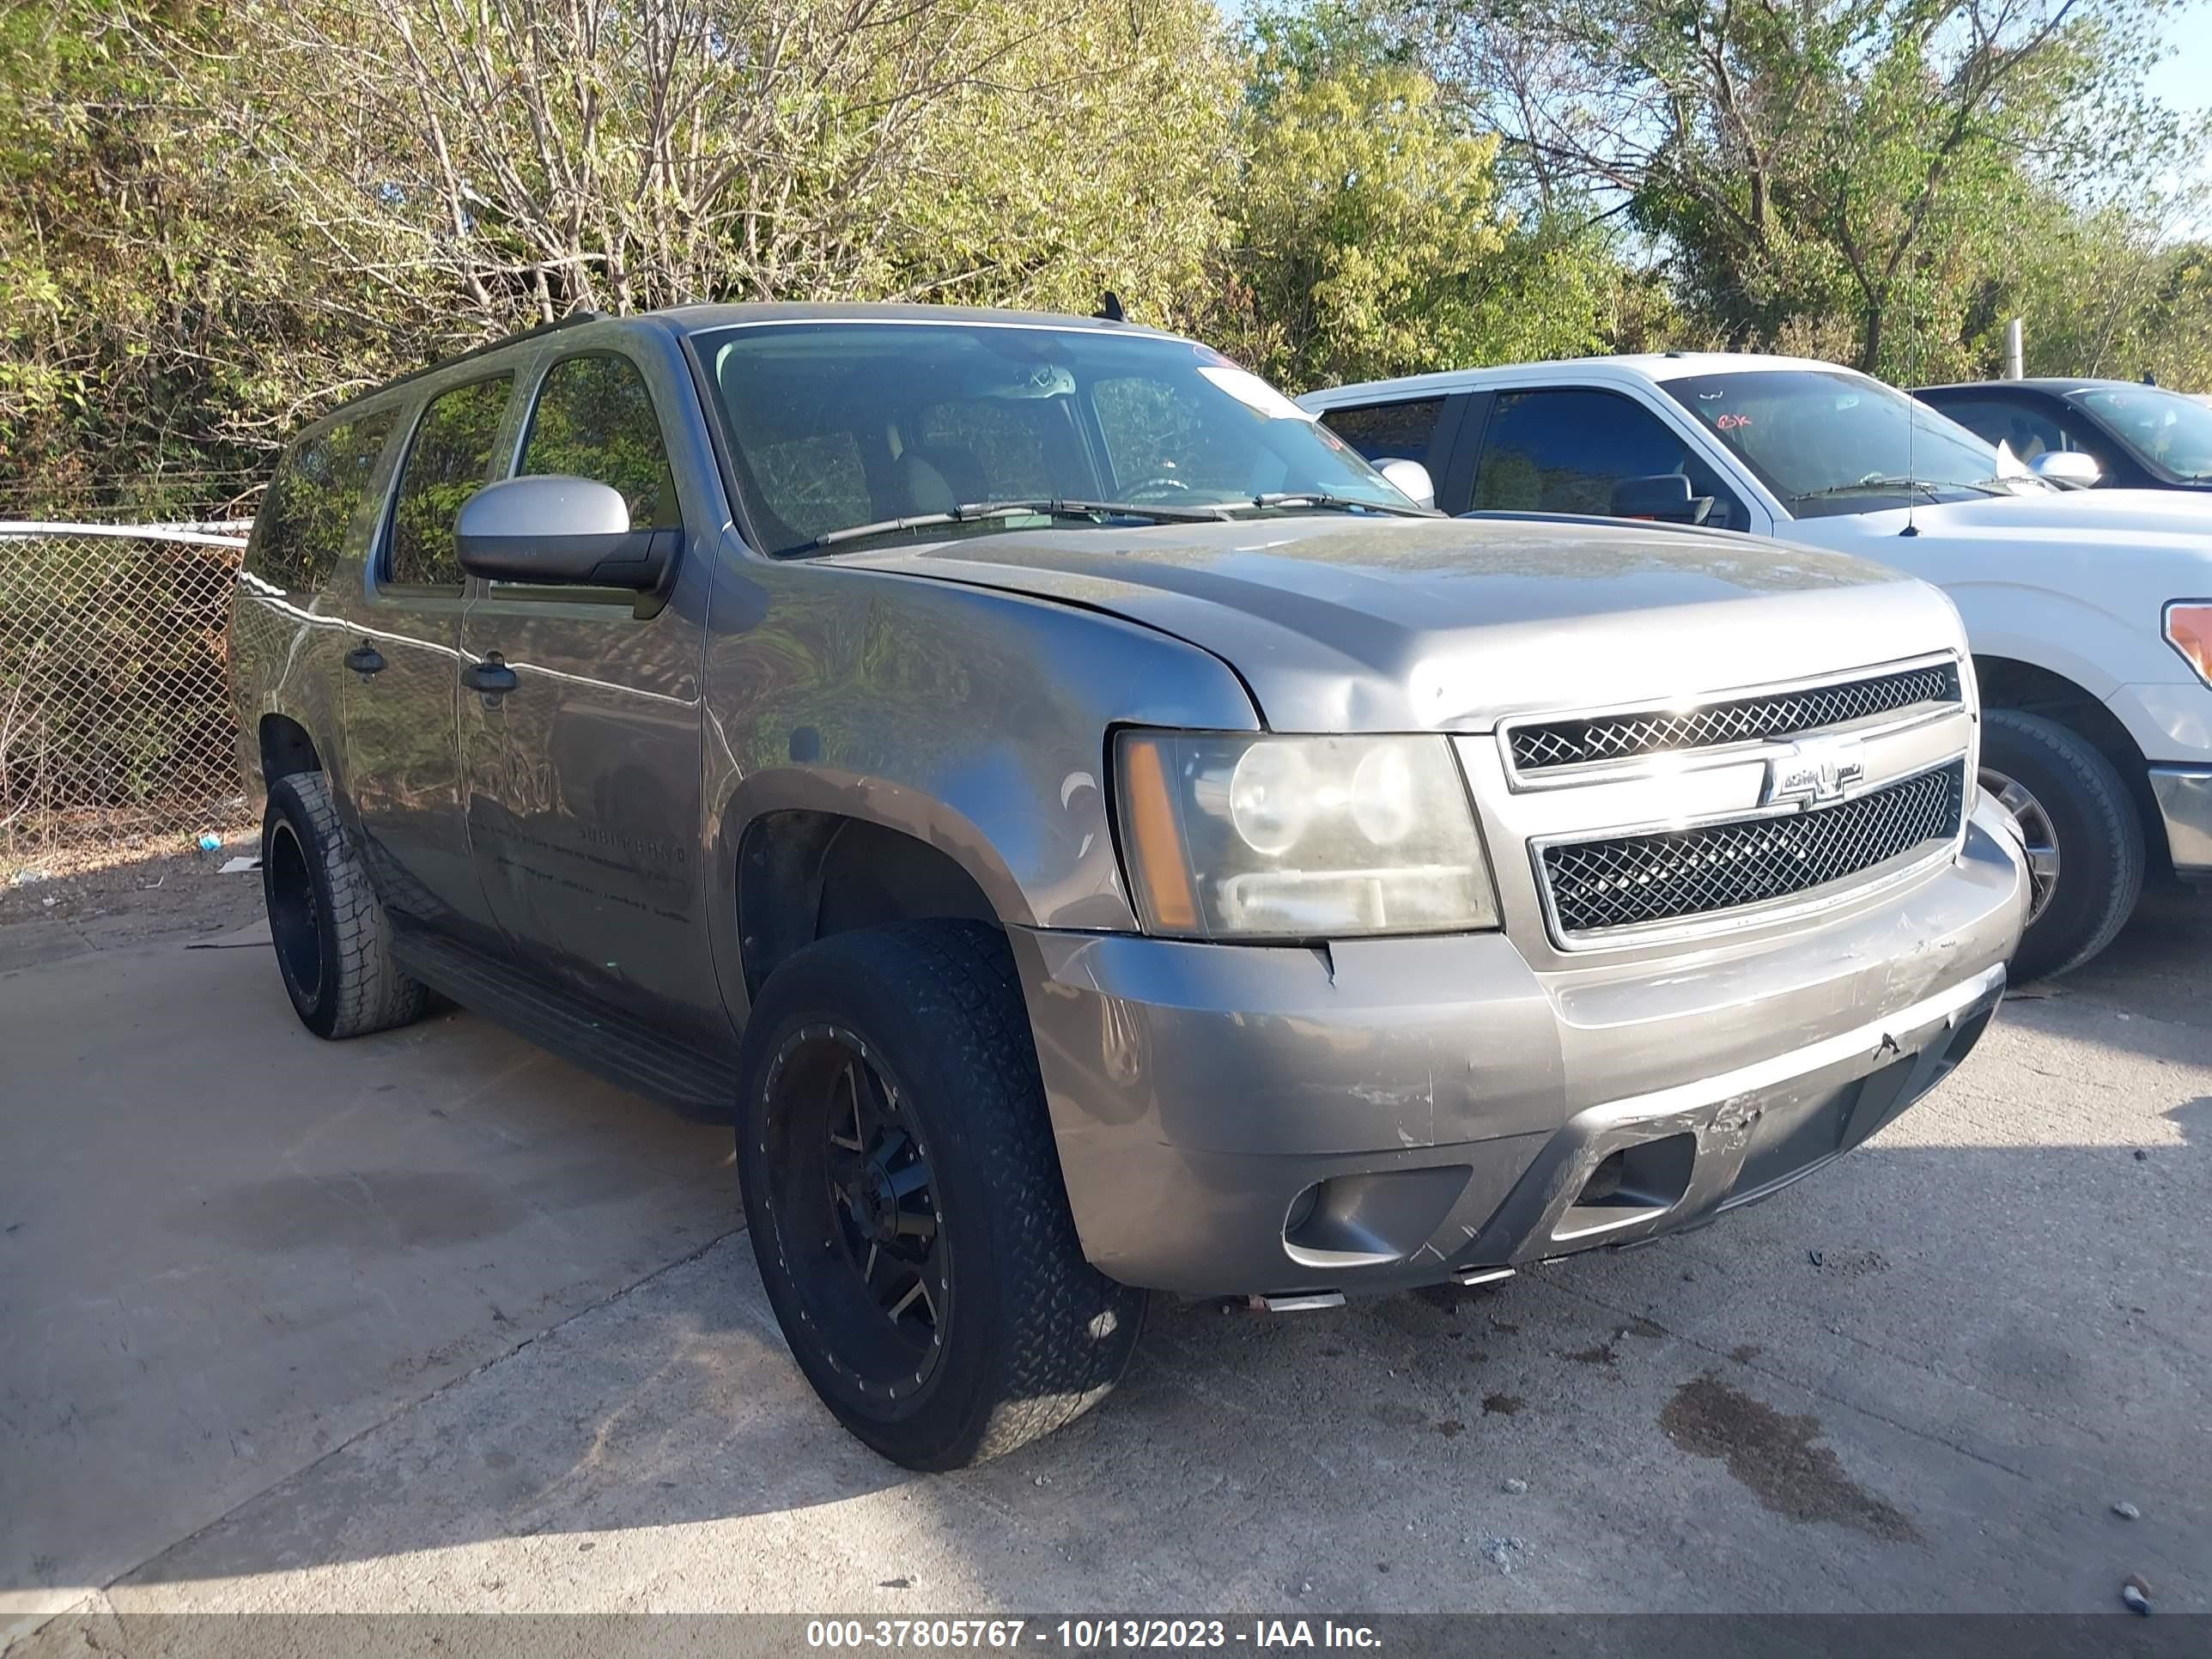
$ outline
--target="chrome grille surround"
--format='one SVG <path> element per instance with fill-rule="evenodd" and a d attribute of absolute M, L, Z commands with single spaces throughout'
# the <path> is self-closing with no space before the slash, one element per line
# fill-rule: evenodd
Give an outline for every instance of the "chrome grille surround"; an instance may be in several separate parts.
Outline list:
<path fill-rule="evenodd" d="M 1955 712 L 1965 700 L 1958 660 L 1947 655 L 1868 674 L 1864 672 L 1823 682 L 1793 684 L 1719 696 L 1686 707 L 1644 706 L 1565 716 L 1547 715 L 1501 724 L 1499 733 L 1510 775 L 1516 787 L 1546 787 L 1576 781 L 1587 773 L 1661 756 L 1694 755 L 1779 740 L 1887 716 L 1881 725 Z"/>
<path fill-rule="evenodd" d="M 1968 763 L 1963 756 L 1826 805 L 1767 807 L 1711 822 L 1531 842 L 1551 930 L 1564 945 L 1593 942 L 1658 927 L 1697 923 L 1765 907 L 1790 905 L 1844 883 L 1917 866 L 1952 849 L 1964 829 Z"/>

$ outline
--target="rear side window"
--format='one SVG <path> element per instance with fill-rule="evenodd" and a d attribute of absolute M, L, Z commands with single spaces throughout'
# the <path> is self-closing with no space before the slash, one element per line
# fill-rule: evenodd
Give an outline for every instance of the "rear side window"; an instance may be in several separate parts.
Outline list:
<path fill-rule="evenodd" d="M 299 445 L 282 460 L 256 518 L 253 542 L 245 561 L 245 570 L 265 582 L 290 592 L 312 592 L 325 586 L 341 556 L 349 530 L 362 505 L 379 459 L 393 427 L 394 416 L 387 410 L 335 427 Z"/>
<path fill-rule="evenodd" d="M 548 371 L 539 394 L 519 471 L 523 475 L 568 475 L 605 483 L 623 494 L 628 504 L 633 530 L 680 528 L 682 517 L 664 436 L 643 377 L 633 362 L 615 355 L 595 354 L 562 360 Z"/>
<path fill-rule="evenodd" d="M 1322 421 L 1371 462 L 1395 459 L 1429 462 L 1431 445 L 1445 404 L 1442 397 L 1331 409 L 1322 413 Z"/>
<path fill-rule="evenodd" d="M 416 426 L 400 476 L 382 579 L 398 586 L 459 587 L 464 579 L 458 560 L 454 524 L 461 507 L 487 481 L 495 441 L 513 382 L 510 375 L 452 388 L 438 395 L 428 405 Z"/>

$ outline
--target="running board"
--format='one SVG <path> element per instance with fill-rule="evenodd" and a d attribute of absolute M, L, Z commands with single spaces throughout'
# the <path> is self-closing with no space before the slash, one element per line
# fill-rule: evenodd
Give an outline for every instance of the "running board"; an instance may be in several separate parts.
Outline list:
<path fill-rule="evenodd" d="M 393 939 L 393 954 L 403 969 L 441 994 L 561 1057 L 695 1121 L 732 1123 L 738 1086 L 734 1062 L 671 1039 L 637 1021 L 533 978 L 468 948 L 428 934 L 408 931 Z"/>

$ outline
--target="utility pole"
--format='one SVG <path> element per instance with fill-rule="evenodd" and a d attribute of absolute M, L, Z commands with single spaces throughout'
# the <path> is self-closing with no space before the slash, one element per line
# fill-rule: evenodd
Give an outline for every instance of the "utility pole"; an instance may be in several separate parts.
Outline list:
<path fill-rule="evenodd" d="M 2016 317 L 2009 320 L 2006 328 L 2005 363 L 2005 378 L 2011 380 L 2024 380 L 2023 319 Z"/>

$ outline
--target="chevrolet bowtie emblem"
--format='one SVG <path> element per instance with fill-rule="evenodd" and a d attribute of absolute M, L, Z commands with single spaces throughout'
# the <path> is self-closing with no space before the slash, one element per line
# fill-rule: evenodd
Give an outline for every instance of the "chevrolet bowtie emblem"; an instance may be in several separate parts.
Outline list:
<path fill-rule="evenodd" d="M 1784 745 L 1769 759 L 1762 804 L 1811 805 L 1839 800 L 1864 777 L 1863 743 L 1855 737 L 1805 739 Z"/>

